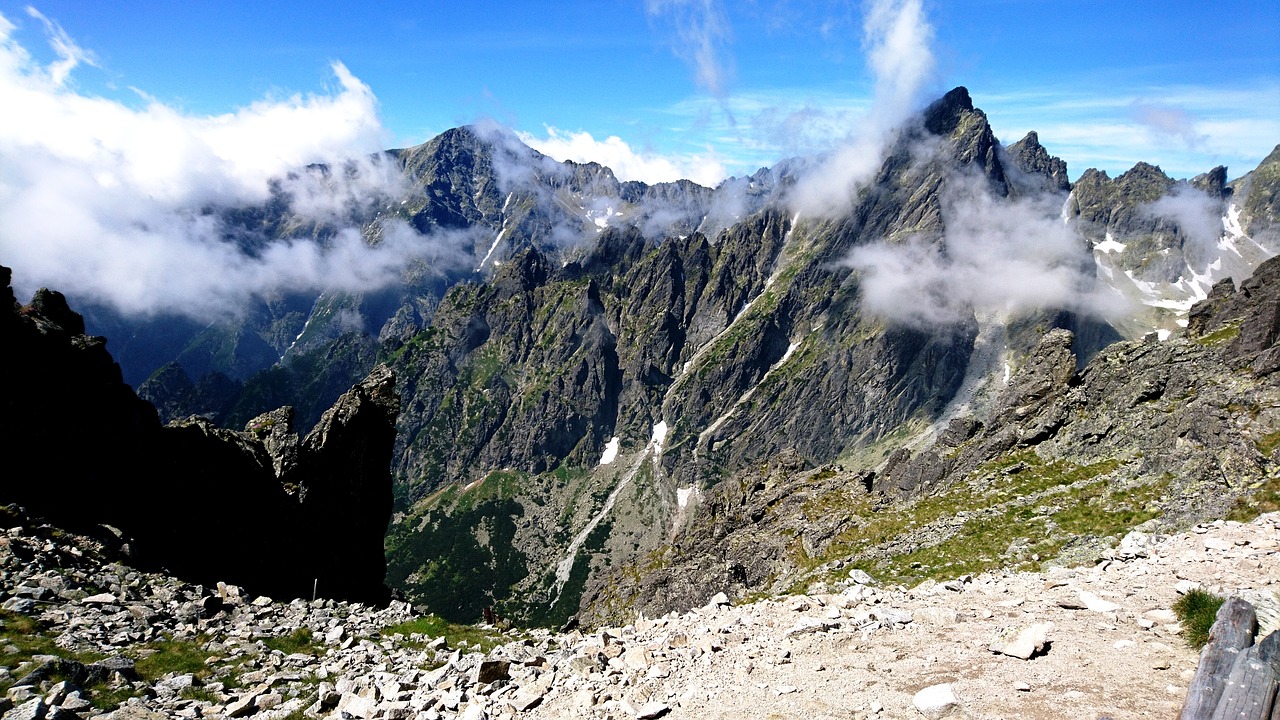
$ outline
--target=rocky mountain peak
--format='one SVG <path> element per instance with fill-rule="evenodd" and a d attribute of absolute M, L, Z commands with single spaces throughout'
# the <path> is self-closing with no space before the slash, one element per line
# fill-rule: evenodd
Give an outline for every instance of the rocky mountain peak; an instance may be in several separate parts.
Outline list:
<path fill-rule="evenodd" d="M 923 112 L 924 125 L 928 131 L 936 135 L 949 135 L 957 129 L 965 115 L 974 111 L 974 105 L 966 87 L 959 86 L 946 93 L 943 97 L 930 104 Z"/>
<path fill-rule="evenodd" d="M 1217 166 L 1211 170 L 1196 176 L 1189 181 L 1190 185 L 1204 192 L 1212 198 L 1224 198 L 1230 195 L 1230 191 L 1226 186 L 1227 166 Z"/>
<path fill-rule="evenodd" d="M 1039 142 L 1038 134 L 1034 131 L 1029 131 L 1026 136 L 1006 149 L 1006 153 L 1012 164 L 1021 173 L 1009 173 L 1016 186 L 1029 193 L 1048 191 L 1066 192 L 1071 189 L 1066 162 L 1050 154 Z"/>

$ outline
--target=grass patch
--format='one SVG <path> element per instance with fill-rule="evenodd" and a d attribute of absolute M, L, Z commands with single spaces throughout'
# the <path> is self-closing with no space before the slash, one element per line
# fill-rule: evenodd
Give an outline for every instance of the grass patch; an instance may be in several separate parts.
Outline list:
<path fill-rule="evenodd" d="M 1224 602 L 1224 598 L 1204 590 L 1196 588 L 1179 598 L 1174 604 L 1172 608 L 1183 628 L 1183 637 L 1193 649 L 1199 650 L 1206 644 L 1218 610 Z"/>
<path fill-rule="evenodd" d="M 422 635 L 433 639 L 443 637 L 450 648 L 457 648 L 464 642 L 468 647 L 486 653 L 512 639 L 498 632 L 471 625 L 456 624 L 434 614 L 431 614 L 384 628 L 380 631 L 383 636 L 402 635 L 407 640 L 401 644 L 407 647 L 425 646 L 426 642 L 411 640 L 412 635 Z"/>
<path fill-rule="evenodd" d="M 135 662 L 135 668 L 141 677 L 153 682 L 169 673 L 192 674 L 202 678 L 208 677 L 211 673 L 205 661 L 209 654 L 202 649 L 208 638 L 200 637 L 194 640 L 164 640 L 148 643 L 142 647 L 146 654 Z"/>
<path fill-rule="evenodd" d="M 179 695 L 182 699 L 216 703 L 220 702 L 217 694 L 207 688 L 200 686 L 185 687 L 180 691 Z"/>
<path fill-rule="evenodd" d="M 1236 500 L 1226 519 L 1242 522 L 1248 522 L 1265 513 L 1280 511 L 1280 478 L 1270 477 L 1260 482 L 1247 493 Z"/>
<path fill-rule="evenodd" d="M 1002 567 L 1021 570 L 1038 569 L 1082 537 L 1113 537 L 1160 514 L 1156 504 L 1167 490 L 1171 477 L 1136 486 L 1113 485 L 1108 479 L 1120 464 L 1114 458 L 1082 466 L 1065 460 L 1045 461 L 1032 450 L 1023 450 L 987 464 L 965 480 L 907 505 L 883 505 L 874 496 L 836 491 L 815 497 L 806 504 L 803 512 L 812 519 L 842 512 L 855 520 L 815 557 L 806 556 L 802 542 L 792 543 L 792 557 L 803 571 L 837 558 L 852 558 L 851 568 L 862 569 L 883 580 L 909 585 L 928 578 L 940 580 Z M 905 540 L 927 527 L 935 528 L 922 536 L 941 539 L 915 544 Z M 847 571 L 839 571 L 827 579 L 837 579 Z M 802 585 L 820 578 L 806 578 Z"/>
<path fill-rule="evenodd" d="M 1227 342 L 1238 336 L 1240 332 L 1240 320 L 1225 324 L 1217 330 L 1201 337 L 1195 341 L 1199 344 L 1206 347 L 1216 346 Z"/>
<path fill-rule="evenodd" d="M 1280 444 L 1280 432 L 1274 432 L 1264 435 L 1255 442 L 1255 446 L 1262 455 L 1270 457 Z"/>
<path fill-rule="evenodd" d="M 300 627 L 288 635 L 262 639 L 263 644 L 270 649 L 282 652 L 287 655 L 292 654 L 302 654 L 314 656 L 318 656 L 322 650 L 321 646 L 316 642 L 310 627 Z"/>
<path fill-rule="evenodd" d="M 21 614 L 0 610 L 0 666 L 15 667 L 30 660 L 35 655 L 56 655 L 60 657 L 69 657 L 68 653 L 55 645 L 52 637 L 46 635 L 37 620 Z"/>

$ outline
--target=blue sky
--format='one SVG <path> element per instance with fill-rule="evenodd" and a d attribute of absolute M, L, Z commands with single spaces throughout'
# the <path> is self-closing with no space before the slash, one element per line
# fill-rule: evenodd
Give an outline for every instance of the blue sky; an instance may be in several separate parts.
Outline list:
<path fill-rule="evenodd" d="M 602 0 L 547 3 L 457 2 L 110 2 L 47 0 L 33 5 L 85 53 L 64 86 L 78 95 L 107 98 L 137 109 L 156 102 L 186 116 L 216 116 L 265 101 L 283 101 L 294 95 L 332 96 L 343 89 L 330 64 L 339 62 L 375 96 L 384 145 L 415 145 L 448 128 L 488 116 L 512 127 L 551 154 L 575 152 L 626 165 L 622 152 L 634 156 L 632 175 L 683 169 L 707 182 L 718 173 L 740 174 L 790 155 L 824 151 L 855 130 L 872 105 L 876 81 L 866 63 L 864 3 L 821 0 Z M 1233 177 L 1253 167 L 1280 139 L 1280 12 L 1274 0 L 1219 3 L 967 0 L 924 3 L 932 65 L 914 93 L 917 105 L 955 85 L 966 85 L 1006 144 L 1035 128 L 1049 150 L 1067 160 L 1073 177 L 1092 165 L 1117 174 L 1142 159 L 1183 177 L 1226 163 Z M 0 12 L 13 26 L 9 40 L 43 64 L 57 59 L 45 22 L 28 12 L 28 3 L 0 0 Z"/>

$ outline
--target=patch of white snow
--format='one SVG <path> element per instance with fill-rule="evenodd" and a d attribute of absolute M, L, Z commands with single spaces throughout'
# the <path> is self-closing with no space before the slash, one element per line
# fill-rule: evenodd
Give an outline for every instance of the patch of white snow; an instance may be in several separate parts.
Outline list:
<path fill-rule="evenodd" d="M 1094 250 L 1105 253 L 1114 253 L 1123 252 L 1127 246 L 1115 240 L 1110 232 L 1108 232 L 1104 241 L 1094 246 Z"/>
<path fill-rule="evenodd" d="M 773 368 L 777 368 L 786 362 L 793 354 L 800 344 L 799 342 L 791 342 L 789 345 L 783 356 L 774 364 Z"/>
<path fill-rule="evenodd" d="M 653 426 L 651 443 L 657 453 L 661 453 L 665 439 L 668 433 L 668 427 L 665 421 L 661 421 Z"/>
<path fill-rule="evenodd" d="M 1222 219 L 1225 234 L 1224 239 L 1237 240 L 1245 236 L 1240 221 L 1240 208 L 1233 203 L 1228 206 L 1227 214 Z"/>
<path fill-rule="evenodd" d="M 609 465 L 616 459 L 620 445 L 620 437 L 614 436 L 606 445 L 604 451 L 598 465 Z"/>
<path fill-rule="evenodd" d="M 679 508 L 682 509 L 686 508 L 689 502 L 690 497 L 696 493 L 696 488 L 692 486 L 685 488 L 678 488 L 676 492 L 677 496 L 677 503 Z"/>

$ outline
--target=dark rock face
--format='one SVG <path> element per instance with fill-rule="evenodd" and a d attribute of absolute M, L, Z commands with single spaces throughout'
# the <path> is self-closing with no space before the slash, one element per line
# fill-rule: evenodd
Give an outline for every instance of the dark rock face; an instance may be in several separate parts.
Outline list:
<path fill-rule="evenodd" d="M 1264 442 L 1280 425 L 1273 403 L 1280 394 L 1274 375 L 1280 353 L 1280 257 L 1264 263 L 1237 292 L 1225 280 L 1194 310 L 1186 338 L 1118 342 L 1106 348 L 1077 373 L 1071 332 L 1059 329 L 1046 333 L 997 399 L 988 418 L 959 417 L 940 429 L 933 444 L 914 451 L 902 447 L 891 453 L 875 472 L 852 473 L 837 464 L 811 469 L 800 459 L 785 463 L 786 454 L 762 469 L 740 473 L 711 490 L 688 524 L 644 571 L 619 572 L 590 589 L 588 622 L 612 621 L 634 606 L 650 617 L 704 605 L 715 592 L 724 591 L 735 597 L 784 588 L 805 570 L 798 558 L 819 557 L 844 527 L 869 522 L 878 508 L 911 500 L 922 500 L 976 477 L 975 493 L 992 471 L 1005 476 L 1022 471 L 1027 464 L 1008 459 L 1023 456 L 1038 462 L 1110 467 L 1106 487 L 1160 486 L 1161 527 L 1175 527 L 1219 517 L 1276 471 L 1275 447 Z M 937 527 L 894 537 L 890 543 L 915 549 L 941 531 Z M 822 512 L 827 508 L 864 508 L 868 513 Z M 875 548 L 848 548 L 854 558 Z"/>
<path fill-rule="evenodd" d="M 1071 189 L 1066 162 L 1052 155 L 1040 144 L 1037 132 L 1031 131 L 1021 140 L 1007 148 L 1007 155 L 1019 173 L 1011 173 L 1011 179 L 1026 192 L 1032 193 L 1045 191 L 1066 192 Z"/>
<path fill-rule="evenodd" d="M 1233 197 L 1241 206 L 1241 222 L 1246 232 L 1262 242 L 1280 242 L 1280 145 L 1277 146 L 1258 167 L 1232 184 Z"/>
<path fill-rule="evenodd" d="M 116 526 L 128 536 L 135 561 L 145 566 L 166 568 L 201 582 L 233 581 L 279 596 L 308 596 L 316 585 L 325 596 L 384 601 L 382 542 L 390 512 L 390 459 L 398 401 L 391 372 L 381 367 L 341 399 L 303 443 L 289 437 L 289 411 L 262 416 L 245 434 L 221 429 L 199 417 L 161 427 L 154 408 L 131 392 L 105 348 L 105 339 L 83 336 L 83 323 L 59 294 L 42 290 L 31 305 L 19 307 L 12 301 L 0 317 L 0 337 L 5 350 L 0 359 L 0 452 L 12 464 L 0 493 L 0 502 L 15 502 L 44 517 L 76 527 Z M 8 269 L 3 269 L 7 297 L 12 299 Z"/>

